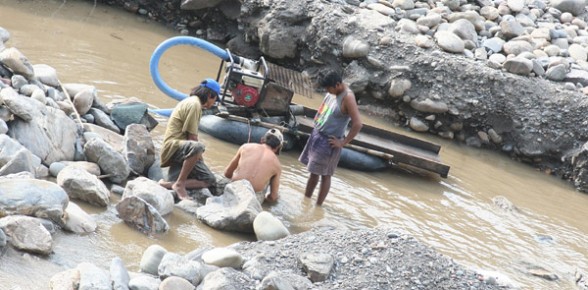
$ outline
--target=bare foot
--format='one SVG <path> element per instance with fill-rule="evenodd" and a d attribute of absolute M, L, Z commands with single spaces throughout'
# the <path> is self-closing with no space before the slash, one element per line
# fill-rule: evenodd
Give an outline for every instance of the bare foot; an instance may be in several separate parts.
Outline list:
<path fill-rule="evenodd" d="M 160 179 L 158 182 L 161 186 L 167 189 L 172 189 L 172 184 L 174 183 L 163 180 L 165 179 Z"/>
<path fill-rule="evenodd" d="M 186 190 L 183 184 L 178 184 L 177 182 L 172 185 L 172 189 L 177 193 L 179 199 L 182 200 L 193 200 L 193 198 L 188 195 Z"/>

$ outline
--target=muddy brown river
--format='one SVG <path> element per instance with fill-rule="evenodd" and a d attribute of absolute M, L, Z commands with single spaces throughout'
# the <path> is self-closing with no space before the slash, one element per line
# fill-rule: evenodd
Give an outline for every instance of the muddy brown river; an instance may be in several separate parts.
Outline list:
<path fill-rule="evenodd" d="M 339 169 L 333 179 L 332 188 L 323 207 L 315 207 L 316 192 L 312 201 L 304 198 L 303 191 L 308 173 L 297 160 L 299 152 L 286 152 L 280 156 L 284 171 L 279 203 L 264 208 L 284 222 L 291 232 L 295 233 L 318 227 L 332 227 L 352 230 L 369 227 L 392 226 L 406 232 L 464 265 L 490 273 L 523 289 L 574 289 L 574 271 L 588 272 L 588 220 L 584 217 L 588 209 L 588 195 L 577 192 L 571 185 L 498 154 L 468 147 L 434 137 L 408 132 L 364 114 L 364 120 L 371 124 L 441 144 L 441 159 L 452 168 L 447 179 L 425 177 L 394 170 L 370 173 Z M 11 32 L 11 38 L 7 45 L 16 47 L 34 64 L 47 64 L 57 69 L 61 82 L 91 84 L 98 88 L 100 98 L 105 102 L 122 98 L 136 97 L 159 108 L 172 108 L 176 102 L 159 91 L 151 81 L 148 64 L 152 52 L 159 43 L 177 34 L 173 31 L 134 15 L 99 5 L 94 9 L 91 3 L 76 1 L 30 1 L 0 0 L 0 26 Z M 203 225 L 193 217 L 178 210 L 166 217 L 171 229 L 168 233 L 156 236 L 146 236 L 122 223 L 116 216 L 114 208 L 97 208 L 77 202 L 97 220 L 99 227 L 96 233 L 85 235 L 59 233 L 54 236 L 54 253 L 47 258 L 6 253 L 0 257 L 0 289 L 47 289 L 52 275 L 88 260 L 106 269 L 113 257 L 120 256 L 131 271 L 137 271 L 142 252 L 151 244 L 158 244 L 171 251 L 186 253 L 200 246 L 223 246 L 254 237 L 220 232 Z M 165 54 L 160 65 L 160 71 L 168 84 L 178 90 L 186 92 L 201 79 L 216 75 L 220 60 L 208 53 L 192 47 L 174 47 Z M 221 172 L 239 147 L 203 134 L 201 138 L 207 145 L 205 159 L 214 171 Z M 528 274 L 531 268 L 542 268 L 558 276 L 560 280 L 550 281 Z M 503 195 L 519 209 L 505 210 L 493 205 L 492 198 Z M 310 98 L 296 96 L 294 102 L 317 107 L 321 96 Z M 166 119 L 159 119 L 160 123 L 153 135 L 155 142 L 161 142 Z"/>

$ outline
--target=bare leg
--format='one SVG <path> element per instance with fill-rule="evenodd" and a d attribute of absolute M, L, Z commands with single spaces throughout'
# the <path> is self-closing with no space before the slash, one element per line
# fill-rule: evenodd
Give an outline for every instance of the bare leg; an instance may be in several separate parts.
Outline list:
<path fill-rule="evenodd" d="M 172 189 L 178 194 L 178 198 L 182 200 L 186 199 L 190 200 L 191 199 L 188 195 L 186 189 L 186 181 L 189 174 L 196 164 L 201 158 L 201 154 L 196 154 L 184 160 L 179 176 L 175 183 L 172 185 Z"/>
<path fill-rule="evenodd" d="M 321 175 L 321 183 L 319 191 L 319 195 L 316 204 L 320 206 L 326 198 L 327 195 L 330 189 L 331 183 L 331 176 L 327 175 L 323 175 L 322 177 Z"/>
<path fill-rule="evenodd" d="M 173 182 L 165 181 L 164 179 L 160 179 L 158 182 L 161 186 L 167 189 L 172 189 Z"/>
<path fill-rule="evenodd" d="M 311 173 L 308 179 L 305 192 L 305 197 L 310 198 L 311 198 L 318 182 L 319 178 L 319 176 Z"/>

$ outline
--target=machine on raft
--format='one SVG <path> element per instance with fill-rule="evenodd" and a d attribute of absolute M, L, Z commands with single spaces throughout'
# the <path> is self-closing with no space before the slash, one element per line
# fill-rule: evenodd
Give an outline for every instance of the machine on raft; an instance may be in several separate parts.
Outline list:
<path fill-rule="evenodd" d="M 317 110 L 292 103 L 294 82 L 291 74 L 273 73 L 269 70 L 280 71 L 279 67 L 268 64 L 262 56 L 257 61 L 237 56 L 226 50 L 199 38 L 178 35 L 163 42 L 155 49 L 150 61 L 150 71 L 154 82 L 161 91 L 179 101 L 189 96 L 168 86 L 162 79 L 159 73 L 159 61 L 165 51 L 176 45 L 186 45 L 198 47 L 213 54 L 221 59 L 216 79 L 221 85 L 220 104 L 204 112 L 199 126 L 200 130 L 219 139 L 240 145 L 249 142 L 258 142 L 269 128 L 275 128 L 283 131 L 285 143 L 283 150 L 289 150 L 303 147 L 313 128 L 313 120 Z M 432 143 L 364 124 L 363 128 L 350 144 L 343 148 L 339 166 L 351 169 L 365 171 L 377 171 L 392 167 L 397 167 L 435 173 L 444 178 L 448 177 L 449 166 L 442 163 L 439 157 L 440 146 Z M 150 112 L 169 117 L 173 109 L 155 109 Z"/>

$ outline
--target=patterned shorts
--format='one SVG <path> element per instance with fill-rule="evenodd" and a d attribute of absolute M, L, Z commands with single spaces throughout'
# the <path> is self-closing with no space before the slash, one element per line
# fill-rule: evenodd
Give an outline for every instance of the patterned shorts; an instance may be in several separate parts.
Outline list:
<path fill-rule="evenodd" d="M 324 135 L 314 128 L 308 140 L 304 149 L 299 158 L 299 161 L 306 165 L 309 172 L 322 176 L 325 175 L 332 176 L 339 161 L 341 154 L 341 148 L 332 148 L 330 145 L 328 136 Z"/>

